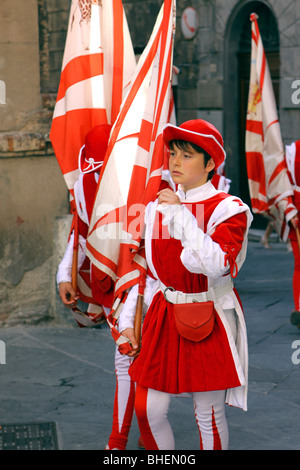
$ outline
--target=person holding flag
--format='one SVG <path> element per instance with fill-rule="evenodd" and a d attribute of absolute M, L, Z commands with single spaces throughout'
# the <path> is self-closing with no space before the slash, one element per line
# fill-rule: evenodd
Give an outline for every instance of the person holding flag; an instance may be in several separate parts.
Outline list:
<path fill-rule="evenodd" d="M 300 251 L 299 222 L 290 228 L 289 238 L 291 243 L 294 259 L 293 288 L 294 309 L 291 314 L 290 319 L 291 323 L 299 328 L 300 328 Z M 287 163 L 288 173 L 294 191 L 293 202 L 299 213 L 300 209 L 300 140 L 286 146 L 285 158 Z"/>
<path fill-rule="evenodd" d="M 57 276 L 61 298 L 66 306 L 71 307 L 73 315 L 80 326 L 94 326 L 101 323 L 110 310 L 113 290 L 113 283 L 107 274 L 96 268 L 85 255 L 85 243 L 95 195 L 99 180 L 99 174 L 107 148 L 110 130 L 117 117 L 136 65 L 136 60 L 121 0 L 72 0 L 70 10 L 69 22 L 61 75 L 50 135 L 51 142 L 69 190 L 73 220 L 68 247 Z M 129 376 L 126 382 L 120 380 L 117 369 L 113 425 L 108 444 L 110 448 L 125 449 L 133 411 L 132 388 Z M 89 303 L 87 312 L 81 312 L 76 305 L 79 299 Z M 72 285 L 69 279 L 72 265 Z"/>
<path fill-rule="evenodd" d="M 89 275 L 88 268 L 83 266 L 85 275 L 78 277 L 77 261 L 78 253 L 78 226 L 81 222 L 79 203 L 74 198 L 74 188 L 82 186 L 82 175 L 79 167 L 78 156 L 82 149 L 91 155 L 87 158 L 98 158 L 102 165 L 108 142 L 108 135 L 101 136 L 101 128 L 96 126 L 105 126 L 110 129 L 118 114 L 136 65 L 136 61 L 123 6 L 121 0 L 108 1 L 90 0 L 72 0 L 70 10 L 69 21 L 60 81 L 50 134 L 52 145 L 69 191 L 71 208 L 73 219 L 71 231 L 74 240 L 73 253 L 73 287 L 62 293 L 64 303 L 69 307 L 71 302 L 65 296 L 72 294 L 74 307 L 77 299 L 77 282 L 86 284 Z M 96 192 L 98 181 L 95 181 L 94 175 L 83 179 L 91 183 L 90 205 Z M 103 286 L 108 279 L 102 272 L 90 265 L 98 282 Z M 79 310 L 72 310 L 75 320 L 88 326 L 87 318 L 82 315 Z M 89 301 L 95 304 L 100 302 L 92 301 L 91 297 L 100 292 L 93 281 L 94 292 L 88 292 Z M 85 303 L 88 297 L 81 292 L 79 296 Z M 97 139 L 101 149 L 96 149 Z M 85 240 L 87 233 L 86 229 L 83 237 Z M 92 320 L 96 319 L 94 310 Z M 88 258 L 84 263 L 88 265 Z M 94 132 L 93 136 L 88 132 Z"/>
<path fill-rule="evenodd" d="M 270 73 L 258 25 L 258 14 L 252 13 L 249 18 L 252 23 L 252 37 L 251 60 L 250 79 L 246 127 L 246 158 L 248 179 L 251 204 L 253 212 L 265 216 L 268 220 L 273 222 L 273 226 L 282 240 L 286 242 L 290 234 L 299 234 L 298 221 L 298 210 L 295 205 L 297 200 L 294 196 L 294 190 L 288 175 L 284 149 Z M 291 321 L 297 324 L 298 313 L 292 315 Z M 298 300 L 295 304 L 297 309 L 299 305 Z M 295 278 L 299 279 L 296 270 Z M 294 239 L 297 235 L 291 235 Z"/>
<path fill-rule="evenodd" d="M 78 166 L 80 171 L 80 175 L 74 186 L 74 199 L 76 206 L 76 216 L 78 216 L 78 250 L 77 270 L 76 275 L 78 291 L 73 288 L 77 286 L 72 285 L 72 280 L 74 237 L 74 223 L 72 224 L 67 248 L 64 256 L 58 268 L 57 277 L 57 283 L 61 299 L 64 305 L 73 309 L 74 316 L 80 326 L 95 326 L 105 322 L 105 316 L 103 312 L 103 306 L 107 316 L 110 310 L 112 303 L 113 286 L 111 280 L 104 276 L 102 280 L 98 279 L 96 285 L 91 276 L 91 264 L 85 253 L 86 238 L 100 171 L 101 169 L 107 148 L 111 126 L 106 124 L 97 126 L 88 132 L 83 146 L 79 153 L 79 160 Z M 88 308 L 87 313 L 80 312 L 76 307 L 77 302 L 79 299 L 88 304 Z"/>
<path fill-rule="evenodd" d="M 107 125 L 99 125 L 87 133 L 85 144 L 79 154 L 79 163 L 80 175 L 74 187 L 74 199 L 79 220 L 78 229 L 79 241 L 77 270 L 78 292 L 75 291 L 72 282 L 74 230 L 72 226 L 68 244 L 65 254 L 59 266 L 57 274 L 57 281 L 60 297 L 66 307 L 71 308 L 74 316 L 80 326 L 95 327 L 102 324 L 107 318 L 112 307 L 114 285 L 109 277 L 103 273 L 102 279 L 99 278 L 99 272 L 97 272 L 97 279 L 93 278 L 93 267 L 85 252 L 86 239 L 95 195 L 108 143 L 111 126 Z M 116 386 L 112 427 L 106 449 L 112 449 L 125 450 L 132 421 L 134 406 L 134 385 L 128 374 L 128 369 L 130 365 L 130 359 L 125 356 L 121 356 L 116 348 L 115 361 Z M 89 304 L 87 313 L 80 311 L 76 306 L 79 299 Z"/>
<path fill-rule="evenodd" d="M 252 217 L 250 210 L 240 199 L 222 191 L 216 190 L 210 180 L 215 170 L 223 163 L 225 156 L 222 136 L 214 126 L 206 121 L 198 119 L 183 123 L 178 127 L 168 123 L 163 129 L 164 145 L 169 149 L 169 167 L 171 176 L 178 189 L 176 193 L 170 189 L 159 191 L 157 200 L 148 204 L 145 215 L 145 246 L 148 271 L 144 295 L 145 319 L 143 324 L 141 347 L 136 339 L 134 327 L 136 306 L 138 297 L 138 284 L 132 288 L 123 307 L 119 320 L 119 329 L 132 346 L 128 356 L 135 358 L 128 372 L 136 384 L 135 409 L 143 441 L 147 450 L 175 449 L 174 437 L 167 416 L 171 394 L 192 393 L 199 432 L 201 449 L 228 449 L 228 428 L 225 413 L 225 403 L 247 410 L 247 336 L 243 310 L 232 280 L 236 277 L 245 259 L 247 247 L 247 236 Z"/>

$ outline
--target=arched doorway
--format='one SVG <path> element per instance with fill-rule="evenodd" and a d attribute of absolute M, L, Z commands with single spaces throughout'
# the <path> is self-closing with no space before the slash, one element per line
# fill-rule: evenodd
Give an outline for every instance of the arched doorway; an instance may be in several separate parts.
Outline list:
<path fill-rule="evenodd" d="M 232 181 L 231 192 L 239 196 L 250 206 L 250 200 L 246 166 L 245 149 L 245 132 L 250 70 L 251 42 L 251 28 L 250 15 L 253 11 L 259 15 L 258 23 L 271 74 L 275 97 L 279 108 L 280 57 L 279 52 L 279 34 L 276 19 L 271 8 L 265 1 L 248 1 L 236 7 L 228 21 L 226 33 L 225 50 L 224 111 L 224 135 L 227 148 L 228 159 L 226 164 L 227 174 Z M 265 227 L 266 221 L 263 217 L 255 215 L 253 225 L 255 227 Z"/>

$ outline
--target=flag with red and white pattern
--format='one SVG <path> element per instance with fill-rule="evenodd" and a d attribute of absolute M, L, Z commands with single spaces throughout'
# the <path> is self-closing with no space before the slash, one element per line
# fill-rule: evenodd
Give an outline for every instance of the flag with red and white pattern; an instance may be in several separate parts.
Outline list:
<path fill-rule="evenodd" d="M 73 187 L 79 176 L 78 161 L 79 152 L 84 144 L 86 135 L 95 125 L 108 124 L 113 124 L 119 112 L 121 104 L 136 66 L 136 61 L 123 6 L 121 0 L 73 0 L 71 6 L 59 87 L 57 97 L 50 134 L 52 145 L 68 188 L 73 195 Z"/>
<path fill-rule="evenodd" d="M 111 132 L 109 144 L 99 182 L 86 245 L 87 254 L 95 268 L 108 274 L 115 283 L 115 300 L 110 318 L 114 326 L 128 289 L 139 281 L 140 273 L 145 274 L 147 268 L 142 243 L 144 211 L 148 202 L 155 199 L 160 186 L 165 156 L 162 134 L 163 127 L 170 121 L 173 108 L 173 99 L 171 85 L 176 12 L 175 0 L 164 0 L 149 41 L 139 61 L 127 95 L 122 104 L 120 112 Z M 118 345 L 122 340 L 114 329 L 112 333 Z"/>
<path fill-rule="evenodd" d="M 78 232 L 77 225 L 78 216 L 74 199 L 74 188 L 79 176 L 79 154 L 84 144 L 87 133 L 96 126 L 106 124 L 113 124 L 118 115 L 122 101 L 126 94 L 136 66 L 136 61 L 123 6 L 121 0 L 73 0 L 71 4 L 67 34 L 59 86 L 50 134 L 52 145 L 66 183 L 70 193 L 71 211 L 74 215 L 72 229 L 74 229 L 74 253 L 78 252 Z M 87 312 L 82 312 L 77 308 L 73 310 L 73 315 L 80 326 L 92 326 L 103 318 L 103 308 L 94 301 L 91 290 L 90 270 L 87 258 L 85 263 L 77 273 L 77 277 L 74 281 L 80 293 L 80 299 L 89 304 Z"/>
<path fill-rule="evenodd" d="M 274 221 L 276 230 L 282 239 L 286 241 L 289 231 L 288 221 L 297 213 L 292 201 L 293 191 L 288 177 L 286 164 L 284 156 L 284 146 L 282 140 L 275 99 L 268 65 L 257 21 L 258 17 L 254 12 L 250 17 L 252 24 L 252 40 L 251 59 L 250 80 L 246 126 L 246 158 L 249 188 L 253 213 L 261 214 Z"/>

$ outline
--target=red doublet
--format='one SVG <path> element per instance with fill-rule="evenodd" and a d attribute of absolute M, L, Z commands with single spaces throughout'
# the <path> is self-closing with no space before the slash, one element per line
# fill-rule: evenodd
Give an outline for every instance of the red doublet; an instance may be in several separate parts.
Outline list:
<path fill-rule="evenodd" d="M 140 354 L 134 361 L 129 371 L 133 380 L 143 387 L 174 394 L 178 393 L 215 390 L 223 390 L 241 385 L 236 369 L 227 335 L 221 319 L 217 313 L 214 329 L 210 336 L 200 342 L 193 342 L 185 339 L 178 334 L 174 320 L 173 305 L 166 301 L 160 290 L 154 297 L 147 312 L 143 326 L 142 335 L 142 348 Z M 180 256 L 183 248 L 181 242 L 169 236 L 159 236 L 152 239 L 152 261 L 159 279 L 167 286 L 171 286 L 178 290 L 189 293 L 207 291 L 207 278 L 204 274 L 196 274 L 187 270 L 181 261 Z M 229 218 L 217 226 L 211 238 L 226 252 L 229 246 L 230 265 L 233 269 L 235 259 L 241 249 L 247 224 L 245 213 L 240 213 Z M 223 192 L 198 203 L 186 204 L 187 208 L 196 215 L 197 204 L 203 204 L 202 220 L 197 220 L 199 225 L 206 233 L 206 227 L 212 213 L 221 200 L 229 196 Z M 161 214 L 157 213 L 157 223 L 161 234 L 168 229 L 161 224 Z"/>

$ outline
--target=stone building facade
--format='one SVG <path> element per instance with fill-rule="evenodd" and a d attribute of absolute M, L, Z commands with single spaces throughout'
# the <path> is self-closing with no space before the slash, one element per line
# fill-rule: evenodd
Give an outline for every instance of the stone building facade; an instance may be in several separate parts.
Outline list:
<path fill-rule="evenodd" d="M 1 0 L 0 11 L 0 252 L 0 325 L 12 325 L 26 322 L 31 323 L 58 318 L 60 314 L 55 287 L 55 275 L 57 264 L 63 250 L 69 221 L 67 216 L 69 209 L 67 190 L 49 140 L 52 113 L 57 93 L 69 14 L 70 0 Z M 300 137 L 300 0 L 177 0 L 177 20 L 174 55 L 174 62 L 179 69 L 178 82 L 174 88 L 178 123 L 199 117 L 209 120 L 223 133 L 227 154 L 226 173 L 232 181 L 231 192 L 249 201 L 244 152 L 245 109 L 248 91 L 250 55 L 250 12 L 256 12 L 272 76 L 284 143 L 290 143 Z M 137 54 L 144 49 L 163 0 L 123 0 L 134 47 Z M 186 38 L 181 27 L 182 14 L 187 7 L 194 7 L 199 21 L 193 38 Z"/>

